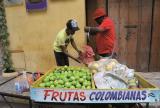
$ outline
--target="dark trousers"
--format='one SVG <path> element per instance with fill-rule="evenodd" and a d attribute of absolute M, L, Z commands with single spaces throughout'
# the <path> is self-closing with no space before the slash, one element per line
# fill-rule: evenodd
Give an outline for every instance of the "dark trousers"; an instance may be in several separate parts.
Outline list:
<path fill-rule="evenodd" d="M 63 52 L 58 52 L 54 51 L 55 56 L 56 60 L 57 66 L 65 66 L 65 65 L 69 66 L 69 60 L 67 55 Z"/>

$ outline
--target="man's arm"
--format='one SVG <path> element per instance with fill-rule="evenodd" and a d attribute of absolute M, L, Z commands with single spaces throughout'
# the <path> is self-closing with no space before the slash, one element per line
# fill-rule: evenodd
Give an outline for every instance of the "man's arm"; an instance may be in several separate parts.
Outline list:
<path fill-rule="evenodd" d="M 107 32 L 109 30 L 104 28 L 103 29 L 98 27 L 85 27 L 84 30 L 86 32 L 90 32 L 88 33 L 95 34 L 101 32 Z"/>
<path fill-rule="evenodd" d="M 75 42 L 74 39 L 71 39 L 71 44 L 74 49 L 78 52 L 79 55 L 81 52 L 77 47 Z"/>
<path fill-rule="evenodd" d="M 67 56 L 80 63 L 80 61 L 68 53 L 67 48 L 65 45 L 61 45 L 63 46 L 60 46 L 62 50 Z"/>

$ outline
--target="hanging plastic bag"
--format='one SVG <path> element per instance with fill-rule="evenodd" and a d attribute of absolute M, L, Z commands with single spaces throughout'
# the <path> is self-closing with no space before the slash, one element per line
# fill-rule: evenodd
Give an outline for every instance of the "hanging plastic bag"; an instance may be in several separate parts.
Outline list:
<path fill-rule="evenodd" d="M 88 46 L 90 45 L 86 45 L 84 46 L 83 47 L 83 51 L 80 56 L 79 59 L 80 57 L 80 59 L 83 63 L 88 65 L 89 63 L 94 61 L 94 55 L 95 55 L 93 51 L 92 47 Z"/>
<path fill-rule="evenodd" d="M 19 77 L 15 79 L 15 89 L 17 94 L 22 94 L 24 92 L 28 92 L 29 90 L 29 85 L 26 72 L 24 71 L 22 75 Z"/>

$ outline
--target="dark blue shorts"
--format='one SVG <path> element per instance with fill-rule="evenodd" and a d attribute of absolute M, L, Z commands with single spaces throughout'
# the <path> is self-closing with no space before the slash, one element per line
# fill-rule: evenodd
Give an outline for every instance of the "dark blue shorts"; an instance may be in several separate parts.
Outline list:
<path fill-rule="evenodd" d="M 56 60 L 57 66 L 66 66 L 64 65 L 69 66 L 69 60 L 67 55 L 63 52 L 58 52 L 54 51 L 55 56 Z"/>

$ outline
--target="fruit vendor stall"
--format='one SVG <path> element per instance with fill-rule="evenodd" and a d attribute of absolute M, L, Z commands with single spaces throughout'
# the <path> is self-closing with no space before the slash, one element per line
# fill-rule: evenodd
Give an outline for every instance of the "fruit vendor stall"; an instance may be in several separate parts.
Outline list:
<path fill-rule="evenodd" d="M 104 60 L 103 62 L 101 61 L 91 63 L 88 67 L 67 67 L 69 66 L 56 67 L 51 69 L 47 72 L 32 85 L 30 89 L 30 94 L 31 100 L 36 103 L 49 103 L 49 105 L 58 103 L 59 104 L 76 104 L 91 105 L 96 103 L 96 105 L 100 105 L 102 102 L 104 106 L 105 105 L 111 104 L 112 107 L 115 104 L 128 103 L 128 108 L 130 108 L 130 104 L 133 108 L 133 104 L 136 108 L 142 106 L 138 103 L 147 103 L 145 107 L 149 107 L 149 103 L 156 102 L 160 101 L 160 90 L 155 86 L 146 81 L 146 80 L 135 72 L 133 73 L 134 70 L 130 69 L 126 67 L 125 71 L 123 70 L 123 66 L 116 61 L 114 60 L 109 60 L 109 62 Z"/>

